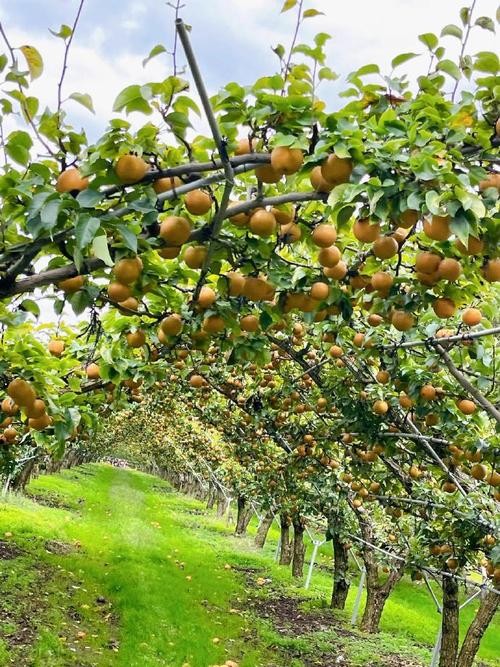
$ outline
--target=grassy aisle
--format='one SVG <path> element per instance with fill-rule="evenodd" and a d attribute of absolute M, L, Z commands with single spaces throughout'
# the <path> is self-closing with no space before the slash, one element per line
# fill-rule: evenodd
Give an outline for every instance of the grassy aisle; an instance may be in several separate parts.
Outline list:
<path fill-rule="evenodd" d="M 331 574 L 316 568 L 311 590 L 307 595 L 286 569 L 276 566 L 273 561 L 277 535 L 274 529 L 263 552 L 254 551 L 250 538 L 235 539 L 226 524 L 205 511 L 203 504 L 172 492 L 164 482 L 145 474 L 101 465 L 88 465 L 35 480 L 28 489 L 33 498 L 14 496 L 0 504 L 0 666 L 83 667 L 129 666 L 206 667 L 234 659 L 242 667 L 331 667 L 418 667 L 429 663 L 430 649 L 439 620 L 423 587 L 403 581 L 386 604 L 380 636 L 366 637 L 345 623 L 353 603 L 355 587 L 351 589 L 346 612 L 334 615 L 325 606 L 330 592 Z M 495 621 L 483 639 L 480 655 L 486 665 L 500 665 L 500 621 Z M 319 561 L 330 564 L 330 554 L 325 550 Z"/>
<path fill-rule="evenodd" d="M 239 614 L 229 613 L 230 602 L 242 593 L 241 586 L 218 558 L 216 551 L 175 523 L 171 515 L 171 496 L 162 482 L 141 474 L 102 466 L 85 466 L 79 469 L 36 480 L 29 491 L 68 505 L 68 509 L 51 509 L 21 498 L 0 506 L 0 537 L 6 533 L 1 544 L 16 546 L 22 550 L 19 557 L 5 561 L 7 577 L 0 585 L 0 596 L 12 610 L 9 622 L 4 622 L 5 615 L 0 612 L 0 638 L 4 636 L 0 651 L 0 665 L 106 665 L 147 667 L 157 665 L 203 667 L 237 657 L 240 651 L 239 638 L 246 624 Z M 264 655 L 247 649 L 241 665 L 251 666 L 268 664 Z M 15 609 L 23 606 L 26 612 L 17 619 L 20 625 L 36 624 L 28 629 L 26 646 L 20 628 L 16 629 Z M 37 574 L 46 569 L 40 581 Z M 35 644 L 30 651 L 30 638 Z"/>

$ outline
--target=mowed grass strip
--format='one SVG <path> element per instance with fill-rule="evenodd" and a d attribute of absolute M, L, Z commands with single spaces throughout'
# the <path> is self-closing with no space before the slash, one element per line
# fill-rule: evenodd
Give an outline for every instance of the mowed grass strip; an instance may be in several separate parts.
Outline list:
<path fill-rule="evenodd" d="M 19 497 L 0 504 L 0 536 L 12 532 L 10 540 L 30 550 L 30 562 L 20 563 L 21 568 L 31 572 L 42 562 L 71 573 L 65 585 L 76 579 L 77 590 L 93 588 L 77 612 L 84 617 L 76 633 L 85 632 L 68 651 L 63 622 L 67 623 L 64 601 L 53 597 L 47 601 L 44 633 L 38 626 L 29 659 L 40 665 L 98 664 L 145 666 L 161 665 L 203 667 L 230 659 L 238 660 L 242 667 L 271 664 L 261 649 L 241 644 L 245 633 L 250 631 L 247 621 L 232 610 L 238 597 L 243 598 L 242 586 L 235 574 L 225 569 L 216 548 L 196 539 L 196 534 L 181 526 L 173 519 L 170 505 L 174 500 L 163 482 L 141 473 L 99 465 L 89 465 L 59 474 L 41 477 L 30 484 L 30 493 L 64 498 L 76 511 L 49 508 Z M 95 609 L 97 597 L 110 603 L 110 624 L 103 636 L 95 638 L 100 609 Z M 41 546 L 47 539 L 82 545 L 79 549 L 63 555 L 48 554 Z M 11 665 L 8 644 L 4 639 L 0 653 L 0 665 Z M 90 638 L 98 645 L 99 657 L 87 647 Z M 85 613 L 94 608 L 96 613 L 88 615 L 85 624 Z M 54 607 L 60 608 L 57 614 L 52 613 Z M 89 662 L 81 662 L 88 654 Z M 55 595 L 49 590 L 46 597 Z"/>

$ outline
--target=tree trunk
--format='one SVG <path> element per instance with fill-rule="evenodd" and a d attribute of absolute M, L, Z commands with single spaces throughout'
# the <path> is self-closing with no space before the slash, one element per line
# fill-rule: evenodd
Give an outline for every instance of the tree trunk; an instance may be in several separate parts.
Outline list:
<path fill-rule="evenodd" d="M 301 517 L 294 517 L 293 521 L 294 531 L 293 548 L 292 571 L 292 576 L 300 579 L 303 575 L 305 552 L 306 550 L 303 537 L 304 533 L 304 526 L 300 518 Z"/>
<path fill-rule="evenodd" d="M 216 514 L 218 518 L 222 518 L 226 511 L 228 506 L 228 502 L 226 498 L 218 491 L 215 495 L 216 504 L 217 508 L 216 510 Z"/>
<path fill-rule="evenodd" d="M 373 541 L 373 526 L 368 515 L 361 516 L 357 512 L 357 517 L 361 533 L 365 543 L 361 552 L 366 572 L 366 586 L 367 594 L 365 607 L 360 627 L 364 631 L 370 633 L 375 633 L 379 632 L 379 627 L 385 603 L 397 582 L 402 578 L 406 561 L 404 560 L 399 561 L 397 568 L 392 570 L 384 583 L 379 582 L 379 567 L 374 555 L 374 550 L 370 545 Z"/>
<path fill-rule="evenodd" d="M 337 533 L 333 533 L 334 568 L 332 597 L 330 607 L 336 609 L 344 609 L 350 586 L 350 581 L 348 575 L 348 549 L 342 541 Z"/>
<path fill-rule="evenodd" d="M 269 511 L 264 515 L 262 519 L 254 540 L 254 543 L 257 548 L 262 549 L 264 546 L 274 517 L 273 513 Z"/>
<path fill-rule="evenodd" d="M 11 483 L 12 490 L 18 490 L 23 491 L 29 482 L 34 470 L 36 463 L 36 458 L 32 458 L 27 462 L 20 472 Z"/>
<path fill-rule="evenodd" d="M 281 530 L 280 535 L 280 555 L 279 564 L 289 566 L 292 559 L 292 551 L 290 537 L 290 519 L 287 513 L 280 514 L 280 526 Z"/>
<path fill-rule="evenodd" d="M 492 620 L 500 603 L 500 595 L 492 591 L 487 591 L 482 599 L 477 612 L 467 632 L 461 648 L 456 667 L 472 667 L 477 651 L 478 651 L 481 639 L 488 626 Z"/>
<path fill-rule="evenodd" d="M 209 489 L 207 502 L 206 507 L 209 510 L 213 509 L 214 506 L 217 498 L 217 495 L 215 489 L 210 485 Z"/>
<path fill-rule="evenodd" d="M 459 639 L 459 611 L 458 588 L 458 581 L 453 577 L 449 577 L 443 576 L 442 581 L 443 600 L 442 607 L 442 616 L 441 631 L 442 635 L 439 667 L 456 667 Z"/>
<path fill-rule="evenodd" d="M 238 508 L 237 519 L 235 533 L 236 536 L 242 536 L 246 534 L 247 528 L 253 515 L 253 509 L 249 507 L 246 499 L 242 496 L 238 496 L 237 504 Z"/>
<path fill-rule="evenodd" d="M 386 591 L 383 587 L 377 586 L 367 586 L 367 594 L 365 607 L 360 627 L 364 632 L 371 633 L 375 633 L 379 632 L 379 627 L 385 603 L 391 591 Z"/>

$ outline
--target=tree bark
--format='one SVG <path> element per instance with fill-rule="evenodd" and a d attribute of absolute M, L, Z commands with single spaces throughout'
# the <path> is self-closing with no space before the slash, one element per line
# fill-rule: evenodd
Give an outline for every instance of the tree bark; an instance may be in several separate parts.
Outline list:
<path fill-rule="evenodd" d="M 207 502 L 206 507 L 209 510 L 213 509 L 214 506 L 217 498 L 217 495 L 212 485 L 210 485 L 209 489 Z"/>
<path fill-rule="evenodd" d="M 26 462 L 26 463 L 20 472 L 11 483 L 11 489 L 16 490 L 23 491 L 29 482 L 34 470 L 37 463 L 37 458 L 33 458 Z"/>
<path fill-rule="evenodd" d="M 379 568 L 376 560 L 374 556 L 374 549 L 368 544 L 364 544 L 362 551 L 362 555 L 366 573 L 366 586 L 367 594 L 365 607 L 360 627 L 364 631 L 370 633 L 378 633 L 384 606 L 390 594 L 397 583 L 402 578 L 404 571 L 405 561 L 399 561 L 397 568 L 392 570 L 384 583 L 379 582 Z M 373 543 L 373 527 L 368 516 L 361 516 L 357 516 L 362 536 L 366 543 Z"/>
<path fill-rule="evenodd" d="M 303 572 L 305 555 L 305 550 L 306 550 L 303 537 L 305 528 L 303 523 L 300 517 L 296 515 L 293 519 L 294 534 L 293 543 L 292 574 L 293 577 L 300 578 L 303 576 Z"/>
<path fill-rule="evenodd" d="M 443 603 L 442 602 L 441 645 L 439 667 L 456 667 L 459 639 L 459 611 L 458 588 L 458 581 L 453 577 L 447 577 L 443 576 L 442 581 Z"/>
<path fill-rule="evenodd" d="M 228 507 L 228 500 L 219 492 L 215 494 L 216 496 L 216 503 L 217 507 L 216 514 L 218 518 L 222 518 L 226 512 Z"/>
<path fill-rule="evenodd" d="M 292 551 L 290 537 L 290 518 L 288 514 L 284 513 L 280 515 L 280 554 L 279 565 L 290 565 L 292 558 Z"/>
<path fill-rule="evenodd" d="M 235 533 L 236 536 L 241 536 L 245 535 L 249 524 L 251 519 L 253 515 L 253 509 L 249 505 L 245 497 L 239 495 L 237 503 L 238 508 L 237 519 Z"/>
<path fill-rule="evenodd" d="M 264 547 L 269 531 L 273 521 L 274 516 L 272 512 L 268 511 L 263 517 L 261 521 L 260 525 L 257 531 L 254 541 L 255 546 L 260 549 Z"/>
<path fill-rule="evenodd" d="M 482 599 L 477 612 L 469 627 L 463 642 L 457 661 L 456 667 L 472 667 L 476 655 L 483 635 L 493 618 L 500 603 L 500 595 L 492 591 L 487 591 Z"/>
<path fill-rule="evenodd" d="M 333 532 L 333 538 L 334 564 L 333 587 L 331 602 L 330 607 L 336 609 L 344 609 L 349 591 L 350 583 L 348 575 L 348 549 L 341 539 L 337 532 Z"/>

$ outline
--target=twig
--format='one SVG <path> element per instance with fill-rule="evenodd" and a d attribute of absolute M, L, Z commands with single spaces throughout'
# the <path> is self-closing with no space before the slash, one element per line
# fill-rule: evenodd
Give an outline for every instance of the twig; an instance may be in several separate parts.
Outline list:
<path fill-rule="evenodd" d="M 50 147 L 41 136 L 34 122 L 25 103 L 20 101 L 21 108 L 29 124 L 38 140 L 51 156 L 54 157 L 54 153 Z M 10 54 L 13 68 L 17 68 L 17 60 L 14 53 L 14 50 L 9 41 L 1 22 L 0 23 L 0 32 L 5 42 Z M 21 85 L 18 83 L 19 91 L 24 99 L 24 93 Z"/>
<path fill-rule="evenodd" d="M 295 29 L 287 60 L 285 67 L 283 85 L 281 93 L 282 97 L 285 93 L 285 89 L 290 69 L 292 55 L 298 35 L 299 30 L 302 19 L 302 9 L 304 0 L 300 0 L 298 8 L 297 20 L 296 22 Z"/>
<path fill-rule="evenodd" d="M 459 61 L 460 69 L 462 66 L 462 62 L 466 46 L 472 27 L 472 15 L 474 11 L 477 0 L 473 0 L 472 4 L 468 12 L 467 30 L 462 41 L 462 45 L 461 50 L 459 56 Z M 451 97 L 451 101 L 453 102 L 458 88 L 459 83 L 459 79 L 457 79 L 454 86 Z"/>
<path fill-rule="evenodd" d="M 62 88 L 67 68 L 67 63 L 71 44 L 78 24 L 85 0 L 80 0 L 80 2 L 71 31 L 71 33 L 66 43 L 63 60 L 63 66 L 57 88 L 57 121 L 58 129 L 60 132 L 61 120 L 61 109 L 63 101 L 62 98 Z M 67 151 L 62 142 L 61 138 L 59 137 L 58 141 L 60 148 L 63 153 L 63 156 L 61 160 L 61 164 L 63 171 L 66 167 L 66 162 L 65 155 Z"/>

